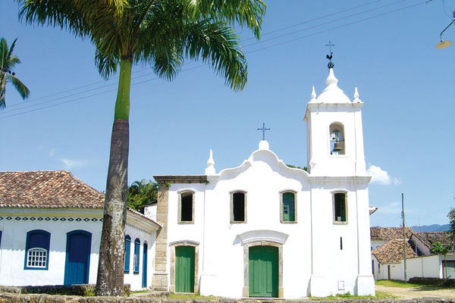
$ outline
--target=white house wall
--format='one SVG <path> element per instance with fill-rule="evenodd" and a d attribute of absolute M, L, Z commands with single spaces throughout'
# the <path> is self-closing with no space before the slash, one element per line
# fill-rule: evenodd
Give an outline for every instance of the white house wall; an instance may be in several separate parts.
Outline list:
<path fill-rule="evenodd" d="M 147 282 L 146 284 L 148 288 L 151 284 L 153 272 L 153 264 L 155 257 L 155 233 L 151 234 L 144 231 L 138 229 L 128 224 L 127 223 L 125 230 L 125 235 L 129 235 L 131 237 L 130 254 L 130 267 L 129 273 L 124 273 L 124 284 L 130 284 L 132 290 L 138 290 L 143 289 L 142 285 L 143 271 L 143 252 L 144 242 L 146 242 L 148 246 L 147 249 Z M 135 239 L 140 239 L 140 249 L 139 254 L 140 258 L 139 267 L 139 273 L 134 273 L 134 243 Z"/>
<path fill-rule="evenodd" d="M 5 215 L 0 222 L 0 229 L 2 232 L 1 251 L 0 268 L 0 285 L 15 286 L 34 285 L 62 285 L 64 281 L 67 237 L 67 233 L 76 230 L 83 230 L 92 233 L 91 246 L 89 278 L 89 283 L 95 283 L 97 274 L 98 254 L 100 242 L 101 224 L 94 214 L 88 222 L 82 221 L 63 221 L 44 220 L 40 221 L 34 220 L 21 221 L 13 219 L 16 217 L 21 217 L 21 210 L 14 213 L 12 220 L 7 220 Z M 25 259 L 26 237 L 27 232 L 37 229 L 44 230 L 50 233 L 50 240 L 48 270 L 38 270 L 24 269 Z M 40 214 L 39 213 L 34 216 L 36 218 L 40 217 L 45 218 L 50 216 L 45 213 Z M 91 219 L 98 221 L 92 223 Z"/>
<path fill-rule="evenodd" d="M 88 284 L 96 284 L 102 223 L 102 210 L 63 210 L 17 209 L 0 209 L 0 230 L 2 234 L 0 250 L 0 285 L 11 286 L 19 286 L 64 285 L 66 255 L 67 233 L 76 230 L 83 230 L 91 233 L 91 246 L 89 276 Z M 155 233 L 150 234 L 127 223 L 125 233 L 131 235 L 130 274 L 125 274 L 125 283 L 130 283 L 132 291 L 142 289 L 143 242 L 148 241 L 148 269 L 147 286 L 150 286 L 155 252 Z M 50 233 L 50 244 L 48 258 L 48 270 L 25 269 L 25 253 L 27 232 L 37 229 L 44 230 Z M 140 269 L 139 274 L 133 274 L 134 241 L 137 237 L 141 240 L 140 252 Z M 65 221 L 60 220 L 65 217 Z"/>

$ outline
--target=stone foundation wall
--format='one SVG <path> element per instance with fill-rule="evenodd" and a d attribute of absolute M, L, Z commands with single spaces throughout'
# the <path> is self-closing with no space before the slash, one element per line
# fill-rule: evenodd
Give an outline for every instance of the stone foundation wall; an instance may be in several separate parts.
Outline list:
<path fill-rule="evenodd" d="M 224 299 L 222 298 L 210 300 L 198 299 L 164 299 L 161 297 L 103 297 L 89 297 L 63 296 L 35 294 L 0 293 L 0 303 L 153 303 L 237 303 L 271 303 L 275 302 L 286 303 L 309 303 L 313 302 L 322 303 L 366 303 L 370 302 L 381 303 L 455 303 L 455 299 L 426 298 L 402 300 L 394 299 L 350 299 L 324 300 L 318 299 L 316 302 L 310 299 L 294 300 L 278 300 L 274 299 L 264 300 L 244 299 L 246 300 Z"/>

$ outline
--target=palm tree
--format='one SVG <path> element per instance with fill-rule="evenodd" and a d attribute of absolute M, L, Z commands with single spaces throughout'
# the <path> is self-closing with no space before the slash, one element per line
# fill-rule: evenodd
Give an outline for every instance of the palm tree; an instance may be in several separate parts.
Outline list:
<path fill-rule="evenodd" d="M 6 90 L 6 86 L 8 82 L 11 82 L 18 92 L 23 99 L 25 99 L 29 96 L 30 90 L 15 76 L 15 72 L 13 72 L 15 65 L 20 63 L 19 58 L 13 54 L 14 49 L 17 39 L 13 41 L 9 48 L 5 39 L 1 37 L 0 42 L 0 108 L 5 108 L 6 106 L 5 94 Z"/>
<path fill-rule="evenodd" d="M 19 0 L 22 5 L 21 16 L 30 23 L 48 24 L 68 29 L 77 36 L 89 37 L 96 47 L 95 61 L 101 75 L 107 78 L 119 68 L 119 81 L 114 116 L 106 191 L 96 291 L 97 295 L 119 295 L 123 293 L 123 280 L 124 230 L 126 215 L 127 184 L 129 141 L 129 117 L 131 70 L 133 64 L 138 62 L 149 63 L 157 75 L 164 78 L 171 79 L 176 75 L 185 58 L 201 60 L 210 64 L 216 72 L 224 77 L 227 84 L 234 90 L 240 90 L 245 86 L 247 79 L 247 66 L 245 57 L 239 46 L 238 37 L 231 26 L 235 24 L 249 28 L 258 39 L 266 4 L 261 0 L 95 0 Z"/>
<path fill-rule="evenodd" d="M 133 209 L 139 211 L 143 212 L 144 207 L 148 205 L 153 202 L 157 202 L 158 184 L 150 180 L 148 181 L 143 179 L 140 181 L 136 181 L 131 184 L 128 189 L 128 207 Z"/>

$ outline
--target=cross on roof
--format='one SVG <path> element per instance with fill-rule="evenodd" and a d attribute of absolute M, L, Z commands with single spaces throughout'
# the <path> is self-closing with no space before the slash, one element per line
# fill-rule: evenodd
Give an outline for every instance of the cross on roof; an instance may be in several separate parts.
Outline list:
<path fill-rule="evenodd" d="M 329 51 L 332 55 L 332 47 L 336 46 L 334 45 L 336 44 L 333 44 L 329 39 L 328 44 L 324 45 L 329 47 Z"/>
<path fill-rule="evenodd" d="M 262 139 L 263 140 L 265 140 L 265 131 L 271 130 L 269 129 L 271 128 L 267 128 L 266 129 L 265 124 L 264 122 L 262 128 L 257 128 L 257 130 L 261 130 L 263 134 Z"/>

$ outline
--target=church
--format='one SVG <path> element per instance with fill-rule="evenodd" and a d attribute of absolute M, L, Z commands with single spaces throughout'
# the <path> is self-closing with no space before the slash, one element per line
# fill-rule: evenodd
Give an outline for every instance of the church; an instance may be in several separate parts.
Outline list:
<path fill-rule="evenodd" d="M 211 150 L 204 175 L 166 175 L 153 177 L 159 185 L 158 202 L 146 207 L 143 215 L 129 209 L 125 234 L 125 283 L 131 284 L 131 288 L 182 293 L 197 293 L 231 298 L 266 297 L 295 299 L 309 296 L 320 297 L 348 293 L 361 296 L 374 295 L 375 291 L 371 265 L 368 185 L 371 177 L 366 174 L 362 125 L 362 103 L 356 88 L 352 102 L 339 87 L 331 64 L 324 91 L 317 96 L 314 87 L 304 117 L 307 127 L 307 167 L 303 169 L 288 166 L 274 153 L 266 140 L 260 141 L 257 149 L 239 166 L 217 172 L 213 155 Z M 41 285 L 86 283 L 95 284 L 96 280 L 103 202 L 103 194 L 90 187 L 67 172 L 1 172 L 0 193 L 0 285 Z"/>
<path fill-rule="evenodd" d="M 307 153 L 308 163 L 306 169 L 288 167 L 271 149 L 267 140 L 260 141 L 258 148 L 242 163 L 237 167 L 217 171 L 211 150 L 204 175 L 184 175 L 154 176 L 160 186 L 157 205 L 146 210 L 163 228 L 158 232 L 156 240 L 155 265 L 151 289 L 187 293 L 198 292 L 202 295 L 211 295 L 236 298 L 247 297 L 299 298 L 307 296 L 321 297 L 347 293 L 363 296 L 375 294 L 371 264 L 368 186 L 371 177 L 366 174 L 363 142 L 362 119 L 362 103 L 356 88 L 352 102 L 340 88 L 331 63 L 325 87 L 318 97 L 313 87 L 304 118 L 307 125 Z"/>

